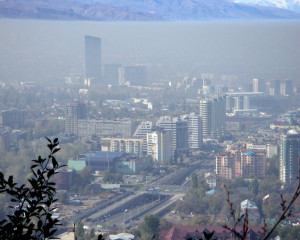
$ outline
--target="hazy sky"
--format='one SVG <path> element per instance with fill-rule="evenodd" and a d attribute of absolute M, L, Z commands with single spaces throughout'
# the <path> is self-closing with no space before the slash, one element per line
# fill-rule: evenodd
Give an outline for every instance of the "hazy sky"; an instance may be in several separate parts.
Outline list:
<path fill-rule="evenodd" d="M 84 35 L 96 36 L 102 38 L 102 63 L 140 64 L 163 65 L 175 71 L 198 74 L 202 72 L 210 72 L 232 74 L 237 74 L 243 79 L 258 77 L 262 77 L 266 79 L 283 79 L 288 78 L 298 81 L 300 74 L 300 22 L 287 21 L 283 22 L 274 21 L 266 22 L 213 22 L 191 23 L 114 23 L 92 22 L 59 21 L 19 20 L 0 19 L 0 81 L 47 81 L 54 82 L 63 80 L 65 75 L 71 72 L 83 72 L 84 66 Z"/>

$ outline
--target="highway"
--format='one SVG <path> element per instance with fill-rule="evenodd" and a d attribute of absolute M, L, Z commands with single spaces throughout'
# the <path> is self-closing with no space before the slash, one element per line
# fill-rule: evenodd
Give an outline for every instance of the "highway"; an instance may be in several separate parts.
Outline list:
<path fill-rule="evenodd" d="M 172 173 L 162 178 L 147 182 L 142 190 L 123 194 L 116 199 L 111 200 L 89 211 L 90 214 L 82 214 L 81 218 L 76 218 L 83 220 L 83 215 L 84 217 L 86 226 L 93 227 L 99 230 L 123 228 L 124 227 L 128 228 L 135 223 L 139 223 L 146 215 L 151 214 L 162 216 L 170 210 L 175 205 L 177 201 L 183 197 L 185 193 L 189 188 L 189 180 L 192 173 L 196 172 L 198 176 L 203 177 L 205 173 L 212 170 L 215 162 L 207 161 L 197 161 L 188 166 L 183 168 L 177 169 Z"/>

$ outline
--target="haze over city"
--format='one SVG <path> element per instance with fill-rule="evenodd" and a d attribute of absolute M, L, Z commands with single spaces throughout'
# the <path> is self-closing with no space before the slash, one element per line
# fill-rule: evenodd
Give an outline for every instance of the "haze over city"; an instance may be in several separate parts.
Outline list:
<path fill-rule="evenodd" d="M 13 20 L 2 20 L 0 24 L 2 36 L 0 48 L 1 60 L 1 76 L 4 81 L 35 81 L 39 82 L 50 81 L 60 82 L 68 73 L 79 73 L 84 71 L 84 35 L 90 35 L 102 38 L 102 63 L 143 64 L 151 65 L 151 74 L 161 71 L 160 76 L 155 75 L 156 78 L 165 78 L 164 68 L 175 75 L 189 73 L 213 72 L 220 74 L 234 74 L 239 76 L 243 82 L 255 77 L 261 77 L 270 79 L 281 78 L 292 79 L 296 81 L 300 71 L 298 67 L 300 33 L 297 21 L 269 21 L 261 22 L 253 21 L 247 22 L 243 21 L 178 23 L 114 23 L 61 21 Z"/>

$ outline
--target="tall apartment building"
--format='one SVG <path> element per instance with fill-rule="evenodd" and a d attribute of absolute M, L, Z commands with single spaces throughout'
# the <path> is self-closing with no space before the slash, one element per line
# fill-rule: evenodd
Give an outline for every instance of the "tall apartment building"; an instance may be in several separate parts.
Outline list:
<path fill-rule="evenodd" d="M 87 115 L 86 114 L 86 106 L 84 103 L 78 102 L 73 102 L 67 104 L 65 112 L 65 133 L 67 134 L 71 134 L 78 135 L 78 120 L 83 119 L 85 119 Z"/>
<path fill-rule="evenodd" d="M 96 81 L 96 82 L 100 82 L 101 76 L 101 39 L 96 37 L 90 36 L 85 36 L 85 78 L 90 80 L 91 82 Z"/>
<path fill-rule="evenodd" d="M 2 126 L 13 127 L 11 128 L 18 127 L 24 127 L 26 116 L 27 112 L 24 110 L 10 109 L 12 110 L 7 110 L 1 111 L 1 122 Z"/>
<path fill-rule="evenodd" d="M 238 150 L 232 150 L 225 152 L 219 153 L 216 157 L 216 166 L 215 170 L 216 174 L 219 178 L 231 179 L 235 177 L 250 178 L 256 177 L 261 179 L 265 177 L 266 155 L 265 151 L 257 150 L 236 149 Z"/>
<path fill-rule="evenodd" d="M 226 102 L 226 97 L 224 94 L 223 96 L 215 97 L 210 99 L 206 99 L 200 100 L 200 116 L 202 119 L 203 138 L 218 138 L 224 135 L 225 134 L 225 130 Z"/>
<path fill-rule="evenodd" d="M 270 85 L 269 94 L 272 95 L 279 95 L 280 93 L 280 80 L 275 80 L 271 81 Z"/>
<path fill-rule="evenodd" d="M 265 81 L 261 79 L 255 79 L 257 78 L 253 79 L 253 92 L 264 92 L 265 90 Z"/>
<path fill-rule="evenodd" d="M 241 164 L 240 162 L 241 168 L 241 177 L 246 178 L 251 178 L 256 177 L 261 179 L 265 177 L 266 159 L 266 152 L 264 151 L 254 150 L 252 151 L 242 152 L 241 155 Z"/>
<path fill-rule="evenodd" d="M 104 137 L 113 136 L 118 137 L 122 137 L 126 138 L 131 137 L 131 120 L 126 119 L 116 120 L 92 120 L 85 119 L 81 120 L 78 120 L 78 128 L 77 135 L 81 137 L 85 137 L 95 135 L 95 136 Z"/>
<path fill-rule="evenodd" d="M 161 128 L 157 128 L 155 129 L 149 133 L 147 133 L 147 155 L 148 155 L 152 156 L 153 160 L 158 162 L 159 166 L 160 165 L 169 160 L 172 156 L 173 151 L 172 148 L 172 139 L 170 133 L 165 131 Z"/>
<path fill-rule="evenodd" d="M 202 120 L 200 116 L 193 112 L 188 115 L 181 116 L 180 119 L 185 120 L 188 122 L 188 148 L 191 149 L 200 149 L 203 143 L 202 130 Z"/>
<path fill-rule="evenodd" d="M 168 116 L 162 116 L 164 117 L 160 117 L 156 122 L 156 126 L 161 128 L 170 133 L 172 138 L 172 147 L 174 151 L 176 148 L 176 123 L 178 120 L 177 116 L 176 118 L 175 118 Z"/>
<path fill-rule="evenodd" d="M 223 153 L 219 153 L 216 157 L 215 166 L 215 172 L 218 178 L 227 179 L 231 179 L 235 177 L 235 159 L 232 153 L 228 152 L 221 152 Z"/>
<path fill-rule="evenodd" d="M 167 116 L 161 117 L 157 120 L 156 125 L 157 126 L 162 128 L 166 131 L 170 132 L 170 133 L 172 137 L 173 146 L 173 150 L 175 150 L 177 145 L 176 140 L 176 122 L 181 121 L 186 121 L 187 123 L 188 139 L 188 148 L 191 149 L 200 149 L 202 145 L 203 141 L 202 132 L 202 120 L 200 116 L 195 113 L 190 113 L 189 115 L 185 115 L 178 117 L 174 117 Z"/>
<path fill-rule="evenodd" d="M 236 110 L 245 110 L 249 109 L 249 97 L 245 95 L 239 95 L 241 96 L 237 96 L 233 97 L 233 113 Z"/>
<path fill-rule="evenodd" d="M 104 66 L 103 83 L 113 85 L 119 85 L 119 68 L 123 67 L 122 66 L 121 64 L 105 64 Z"/>
<path fill-rule="evenodd" d="M 133 137 L 142 138 L 143 140 L 143 152 L 146 153 L 147 151 L 147 133 L 150 133 L 152 129 L 152 122 L 150 121 L 144 121 L 142 122 L 141 122 L 135 131 L 133 135 Z"/>
<path fill-rule="evenodd" d="M 195 114 L 196 113 L 191 113 L 188 117 L 188 130 L 189 144 L 189 148 L 192 149 L 201 149 L 202 143 L 203 145 L 202 128 L 202 120 L 200 116 Z"/>
<path fill-rule="evenodd" d="M 182 153 L 188 151 L 189 147 L 189 143 L 188 126 L 188 121 L 182 120 L 180 120 L 176 122 L 176 151 L 180 153 Z"/>
<path fill-rule="evenodd" d="M 130 153 L 134 154 L 138 156 L 142 156 L 143 152 L 142 147 L 143 149 L 143 139 L 133 138 L 114 138 L 108 137 L 110 138 L 101 138 L 101 143 L 102 151 L 117 152 L 121 152 Z"/>
<path fill-rule="evenodd" d="M 128 84 L 131 86 L 146 86 L 147 82 L 146 70 L 146 66 L 142 65 L 138 66 L 126 66 L 119 68 L 119 84 L 121 85 Z"/>
<path fill-rule="evenodd" d="M 286 95 L 290 96 L 293 95 L 293 81 L 291 80 L 286 80 L 280 83 L 280 94 L 282 95 Z"/>
<path fill-rule="evenodd" d="M 293 130 L 289 130 L 287 134 L 283 138 L 281 143 L 280 156 L 280 179 L 283 184 L 290 184 L 296 182 L 299 172 L 299 168 L 300 146 L 300 135 L 297 131 Z"/>

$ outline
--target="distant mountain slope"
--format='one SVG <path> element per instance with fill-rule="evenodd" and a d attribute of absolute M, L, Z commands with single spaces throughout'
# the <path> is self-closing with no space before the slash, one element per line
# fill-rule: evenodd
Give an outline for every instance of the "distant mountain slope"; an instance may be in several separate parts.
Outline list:
<path fill-rule="evenodd" d="M 273 7 L 290 10 L 290 11 L 299 12 L 300 14 L 300 0 L 233 0 L 233 2 L 238 3 L 242 3 L 250 5 L 254 5 L 263 6 Z"/>
<path fill-rule="evenodd" d="M 237 3 L 232 1 L 222 0 L 122 0 L 66 0 L 62 1 L 58 0 L 32 0 L 28 1 L 20 0 L 0 0 L 0 17 L 13 18 L 28 18 L 51 19 L 97 20 L 104 21 L 117 21 L 121 20 L 134 21 L 157 21 L 159 20 L 170 21 L 214 19 L 233 19 L 290 18 L 300 18 L 300 13 L 293 12 L 284 9 L 247 4 L 251 0 L 236 0 L 244 3 Z"/>

